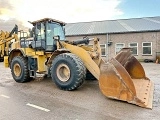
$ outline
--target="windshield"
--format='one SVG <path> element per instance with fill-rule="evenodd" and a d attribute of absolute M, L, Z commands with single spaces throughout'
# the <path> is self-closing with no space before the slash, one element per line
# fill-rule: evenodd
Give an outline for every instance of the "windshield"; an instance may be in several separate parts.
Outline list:
<path fill-rule="evenodd" d="M 60 40 L 65 40 L 65 37 L 63 28 L 60 24 L 56 23 L 49 23 L 47 27 L 47 37 L 51 37 L 52 40 L 53 38 L 53 36 L 58 36 L 56 35 L 60 36 Z"/>

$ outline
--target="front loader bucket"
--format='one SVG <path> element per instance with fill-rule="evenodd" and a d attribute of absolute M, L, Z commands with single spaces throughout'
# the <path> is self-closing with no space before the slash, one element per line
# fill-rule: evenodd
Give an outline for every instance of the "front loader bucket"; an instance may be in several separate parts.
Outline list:
<path fill-rule="evenodd" d="M 110 98 L 126 101 L 129 103 L 135 104 L 142 107 L 148 108 L 152 108 L 153 90 L 153 84 L 145 75 L 144 69 L 143 68 L 136 58 L 133 57 L 130 52 L 125 50 L 125 53 L 124 51 L 116 56 L 116 60 L 115 58 L 112 58 L 109 62 L 101 64 L 100 69 L 99 85 L 101 90 L 104 95 Z M 123 58 L 121 55 L 124 55 Z M 122 58 L 124 59 L 123 61 Z M 136 72 L 139 71 L 141 72 Z"/>
<path fill-rule="evenodd" d="M 146 78 L 145 73 L 145 72 L 142 66 L 139 62 L 131 53 L 131 49 L 129 48 L 123 48 L 117 55 L 115 58 L 127 71 L 130 75 L 131 77 L 137 79 Z"/>

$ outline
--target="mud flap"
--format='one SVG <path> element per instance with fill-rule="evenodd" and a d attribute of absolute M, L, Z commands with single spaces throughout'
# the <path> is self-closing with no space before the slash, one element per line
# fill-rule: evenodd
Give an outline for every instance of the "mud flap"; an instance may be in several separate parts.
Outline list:
<path fill-rule="evenodd" d="M 99 85 L 101 90 L 104 95 L 110 98 L 126 101 L 129 103 L 135 104 L 142 107 L 148 108 L 152 108 L 153 92 L 153 88 L 154 88 L 153 84 L 145 75 L 143 68 L 139 62 L 127 51 L 125 57 L 123 57 L 122 56 L 120 60 L 118 56 L 116 59 L 112 58 L 109 62 L 101 64 L 100 69 Z M 135 73 L 135 70 L 139 70 L 141 72 L 139 73 Z M 122 58 L 125 60 L 120 61 Z M 119 61 L 115 60 L 118 59 Z M 128 67 L 125 66 L 130 66 Z M 131 61 L 130 59 L 131 57 Z"/>

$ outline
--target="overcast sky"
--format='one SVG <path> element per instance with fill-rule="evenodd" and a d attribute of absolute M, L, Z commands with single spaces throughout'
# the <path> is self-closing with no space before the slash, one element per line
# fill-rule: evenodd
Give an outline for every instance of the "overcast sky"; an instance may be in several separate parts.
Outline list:
<path fill-rule="evenodd" d="M 160 0 L 0 0 L 0 29 L 8 29 L 15 24 L 17 24 L 21 27 L 24 26 L 28 27 L 29 23 L 26 22 L 29 21 L 33 21 L 42 18 L 47 17 L 57 19 L 63 21 L 67 23 L 79 22 L 98 21 L 104 20 L 119 19 L 124 19 L 142 17 L 147 17 L 160 16 L 160 9 L 159 4 L 160 6 Z"/>

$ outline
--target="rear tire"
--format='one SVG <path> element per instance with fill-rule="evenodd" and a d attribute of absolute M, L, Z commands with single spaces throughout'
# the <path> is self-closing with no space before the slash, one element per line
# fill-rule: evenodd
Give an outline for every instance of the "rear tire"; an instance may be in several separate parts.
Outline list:
<path fill-rule="evenodd" d="M 52 61 L 51 74 L 52 79 L 59 88 L 63 90 L 68 90 L 68 91 L 77 89 L 79 87 L 82 85 L 86 77 L 86 69 L 83 62 L 82 61 L 79 57 L 71 53 L 64 53 L 59 55 Z"/>
<path fill-rule="evenodd" d="M 22 56 L 17 56 L 15 57 L 14 57 L 11 63 L 11 72 L 13 77 L 16 82 L 22 83 L 30 81 L 29 76 L 28 66 L 28 62 L 27 62 L 26 58 L 25 58 Z"/>

